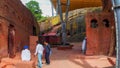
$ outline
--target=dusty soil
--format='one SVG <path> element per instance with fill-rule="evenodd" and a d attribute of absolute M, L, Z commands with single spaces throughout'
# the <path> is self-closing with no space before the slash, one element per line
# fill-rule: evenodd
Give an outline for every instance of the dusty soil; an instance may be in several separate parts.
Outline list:
<path fill-rule="evenodd" d="M 45 62 L 44 55 L 43 58 L 43 67 L 41 68 L 110 68 L 114 67 L 114 66 L 116 58 L 114 57 L 110 57 L 102 55 L 93 56 L 89 56 L 83 55 L 81 53 L 81 43 L 71 43 L 74 45 L 72 49 L 64 50 L 57 50 L 57 48 L 52 48 L 52 55 L 50 57 L 51 60 L 51 64 L 50 65 L 46 65 Z M 37 68 L 37 57 L 34 57 L 32 52 L 32 60 L 29 62 L 25 62 L 21 61 L 20 54 L 21 53 L 17 53 L 16 57 L 12 59 L 8 58 L 9 57 L 3 58 L 2 59 L 0 64 L 0 68 Z M 108 62 L 108 58 L 111 59 L 112 63 L 109 61 Z M 114 64 L 112 64 L 113 62 Z"/>

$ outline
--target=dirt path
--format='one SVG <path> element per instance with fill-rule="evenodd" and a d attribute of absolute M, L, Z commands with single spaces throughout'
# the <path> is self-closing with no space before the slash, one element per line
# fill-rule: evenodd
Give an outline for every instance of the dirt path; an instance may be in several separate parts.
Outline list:
<path fill-rule="evenodd" d="M 109 57 L 105 56 L 101 55 L 97 56 L 85 56 L 81 54 L 81 43 L 73 43 L 74 47 L 70 50 L 57 50 L 57 48 L 52 48 L 52 54 L 50 58 L 51 58 L 51 63 L 50 65 L 46 65 L 44 59 L 43 60 L 43 68 L 107 68 L 112 67 L 112 64 L 106 59 Z M 2 63 L 0 63 L 0 66 L 3 66 L 4 64 L 4 67 L 6 63 L 7 64 L 9 65 L 3 68 L 29 68 L 27 67 L 31 68 L 38 67 L 36 66 L 37 64 L 37 57 L 33 57 L 33 54 L 32 57 L 32 61 L 30 62 L 22 62 L 20 59 L 20 53 L 18 53 L 16 57 L 17 58 L 12 59 L 6 58 L 2 59 Z M 110 57 L 111 58 L 115 63 L 115 59 L 114 57 Z M 3 67 L 0 67 L 1 68 Z"/>

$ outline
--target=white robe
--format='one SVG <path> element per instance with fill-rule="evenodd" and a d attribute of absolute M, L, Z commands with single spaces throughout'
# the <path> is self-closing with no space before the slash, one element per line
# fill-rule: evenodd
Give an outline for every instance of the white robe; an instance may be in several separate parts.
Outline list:
<path fill-rule="evenodd" d="M 85 50 L 86 50 L 86 39 L 84 39 L 82 45 L 82 51 Z"/>
<path fill-rule="evenodd" d="M 31 54 L 29 50 L 27 49 L 23 50 L 22 49 L 21 57 L 22 61 L 30 61 L 31 58 Z"/>

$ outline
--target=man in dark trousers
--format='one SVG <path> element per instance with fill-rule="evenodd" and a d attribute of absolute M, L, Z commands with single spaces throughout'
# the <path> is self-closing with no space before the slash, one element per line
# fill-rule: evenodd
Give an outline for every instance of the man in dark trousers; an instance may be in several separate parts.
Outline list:
<path fill-rule="evenodd" d="M 48 64 L 49 66 L 50 62 L 50 57 L 49 59 L 51 48 L 50 49 L 50 44 L 48 44 L 48 42 L 45 41 L 43 42 L 45 46 L 45 56 L 46 64 Z"/>

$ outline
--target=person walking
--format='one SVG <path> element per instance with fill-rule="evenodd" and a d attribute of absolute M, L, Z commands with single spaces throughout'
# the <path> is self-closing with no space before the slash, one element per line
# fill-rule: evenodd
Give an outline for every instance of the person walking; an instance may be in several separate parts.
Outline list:
<path fill-rule="evenodd" d="M 50 63 L 50 59 L 49 56 L 50 58 L 51 47 L 50 49 L 50 44 L 47 43 L 49 42 L 44 41 L 45 49 L 45 56 L 46 64 L 49 65 Z"/>
<path fill-rule="evenodd" d="M 42 68 L 42 57 L 44 49 L 43 45 L 39 43 L 41 42 L 37 41 L 36 49 L 34 55 L 36 56 L 37 54 L 38 58 L 38 65 L 36 65 L 40 68 Z"/>

